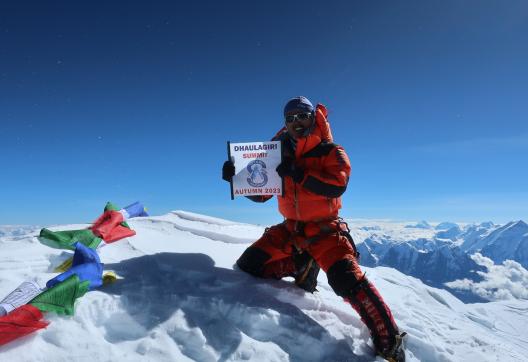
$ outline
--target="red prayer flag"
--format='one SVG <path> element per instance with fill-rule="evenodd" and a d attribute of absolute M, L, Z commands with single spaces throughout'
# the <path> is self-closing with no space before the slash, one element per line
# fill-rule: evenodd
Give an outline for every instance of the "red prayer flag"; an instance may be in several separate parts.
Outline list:
<path fill-rule="evenodd" d="M 110 210 L 103 213 L 93 224 L 91 228 L 93 233 L 97 236 L 101 238 L 106 242 L 109 243 L 123 238 L 132 236 L 136 234 L 134 231 L 121 225 L 124 220 L 123 215 L 118 211 L 114 211 Z"/>
<path fill-rule="evenodd" d="M 31 305 L 26 304 L 14 310 L 5 316 L 0 317 L 0 345 L 3 345 L 16 339 L 34 332 L 35 331 L 46 327 L 50 323 L 41 319 L 43 319 L 43 314 L 39 309 Z"/>

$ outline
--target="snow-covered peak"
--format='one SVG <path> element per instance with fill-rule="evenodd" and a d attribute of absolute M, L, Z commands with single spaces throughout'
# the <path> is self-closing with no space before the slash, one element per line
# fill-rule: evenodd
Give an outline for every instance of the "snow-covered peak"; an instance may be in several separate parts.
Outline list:
<path fill-rule="evenodd" d="M 446 230 L 442 230 L 437 233 L 435 237 L 442 239 L 446 239 L 455 240 L 462 232 L 461 228 L 457 225 L 454 226 Z"/>
<path fill-rule="evenodd" d="M 495 230 L 499 227 L 493 224 L 489 224 L 485 223 L 484 225 L 482 224 L 478 225 L 472 224 L 468 225 L 464 228 L 463 233 L 460 237 L 464 240 L 461 246 L 461 249 L 469 253 L 474 253 L 480 251 L 484 247 L 486 242 L 485 238 Z"/>
<path fill-rule="evenodd" d="M 406 226 L 406 228 L 410 228 L 427 229 L 431 229 L 433 228 L 427 221 L 423 220 L 415 224 L 411 224 Z"/>
<path fill-rule="evenodd" d="M 489 257 L 497 263 L 501 263 L 506 260 L 509 259 L 518 261 L 523 267 L 528 268 L 528 226 L 524 221 L 521 220 L 517 221 L 513 221 L 505 225 L 494 230 L 479 243 L 480 249 L 479 251 L 485 256 Z"/>
<path fill-rule="evenodd" d="M 442 222 L 435 226 L 435 230 L 446 230 L 451 229 L 457 227 L 459 227 L 459 225 L 455 223 L 451 222 Z"/>
<path fill-rule="evenodd" d="M 517 220 L 519 221 L 513 222 L 513 224 L 509 227 L 512 228 L 521 229 L 524 231 L 528 232 L 528 224 L 522 220 Z"/>
<path fill-rule="evenodd" d="M 483 222 L 479 224 L 480 227 L 487 228 L 492 228 L 495 224 L 493 222 L 489 221 L 485 222 Z"/>

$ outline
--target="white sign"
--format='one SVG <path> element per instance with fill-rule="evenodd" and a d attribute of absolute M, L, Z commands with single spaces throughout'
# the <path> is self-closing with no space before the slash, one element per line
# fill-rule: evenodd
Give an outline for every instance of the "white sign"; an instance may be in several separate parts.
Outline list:
<path fill-rule="evenodd" d="M 267 142 L 235 143 L 229 143 L 229 155 L 235 166 L 235 175 L 232 180 L 232 196 L 273 195 L 282 195 L 282 178 L 276 173 L 276 168 L 281 162 L 281 141 L 269 141 Z"/>

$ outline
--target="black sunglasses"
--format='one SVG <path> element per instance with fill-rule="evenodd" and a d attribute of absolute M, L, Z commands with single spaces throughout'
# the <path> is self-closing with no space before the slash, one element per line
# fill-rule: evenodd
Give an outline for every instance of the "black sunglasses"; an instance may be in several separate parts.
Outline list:
<path fill-rule="evenodd" d="M 311 119 L 310 118 L 312 114 L 310 113 L 297 113 L 299 114 L 289 115 L 285 116 L 285 122 L 287 123 L 291 123 L 298 119 L 301 121 L 303 121 L 309 119 Z"/>

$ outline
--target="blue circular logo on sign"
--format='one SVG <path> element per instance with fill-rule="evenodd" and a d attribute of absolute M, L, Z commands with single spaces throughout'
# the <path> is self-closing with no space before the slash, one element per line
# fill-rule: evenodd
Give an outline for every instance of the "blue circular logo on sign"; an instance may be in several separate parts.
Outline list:
<path fill-rule="evenodd" d="M 249 172 L 249 176 L 247 178 L 247 183 L 253 187 L 261 187 L 267 184 L 268 180 L 266 165 L 263 161 L 259 160 L 252 160 L 247 166 L 247 171 Z"/>

